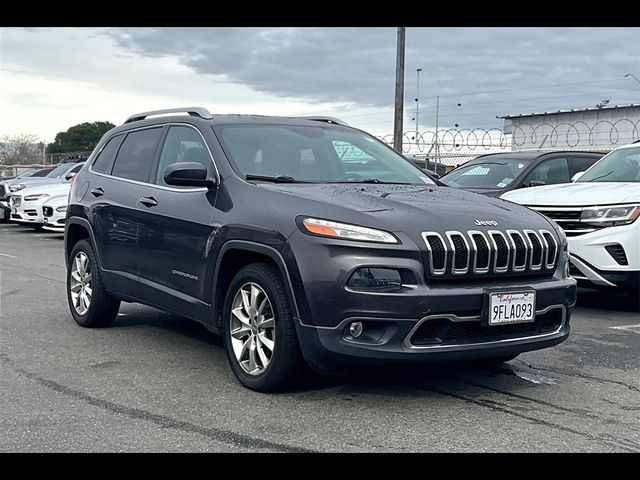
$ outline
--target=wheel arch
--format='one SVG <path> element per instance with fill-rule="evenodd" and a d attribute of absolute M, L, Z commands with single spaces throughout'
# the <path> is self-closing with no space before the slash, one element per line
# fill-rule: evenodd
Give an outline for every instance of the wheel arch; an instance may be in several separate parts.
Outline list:
<path fill-rule="evenodd" d="M 299 311 L 287 266 L 280 252 L 271 246 L 245 240 L 230 240 L 221 247 L 215 264 L 211 300 L 214 326 L 220 328 L 221 315 L 227 288 L 233 277 L 241 268 L 252 263 L 264 262 L 274 265 L 281 273 L 296 325 L 299 321 Z"/>
<path fill-rule="evenodd" d="M 64 246 L 65 262 L 68 266 L 69 259 L 69 255 L 75 244 L 82 239 L 86 239 L 90 242 L 96 257 L 99 267 L 102 268 L 99 252 L 97 248 L 94 234 L 90 222 L 84 218 L 76 217 L 72 217 L 67 219 L 64 238 Z"/>

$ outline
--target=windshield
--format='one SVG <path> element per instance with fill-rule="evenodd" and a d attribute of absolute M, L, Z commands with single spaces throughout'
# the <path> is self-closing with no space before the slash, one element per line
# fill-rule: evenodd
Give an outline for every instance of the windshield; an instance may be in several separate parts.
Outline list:
<path fill-rule="evenodd" d="M 576 182 L 640 182 L 640 147 L 617 150 L 607 155 L 597 162 L 582 175 Z"/>
<path fill-rule="evenodd" d="M 49 178 L 58 178 L 60 177 L 69 169 L 70 165 L 69 163 L 62 163 L 53 169 L 47 176 Z"/>
<path fill-rule="evenodd" d="M 381 142 L 368 134 L 356 130 L 318 126 L 253 125 L 230 125 L 214 128 L 226 152 L 241 175 L 252 180 L 283 180 L 293 182 L 328 183 L 384 183 L 435 184 L 432 180 L 418 168 Z"/>
<path fill-rule="evenodd" d="M 529 164 L 528 160 L 505 159 L 488 160 L 461 166 L 441 178 L 440 181 L 450 186 L 455 187 L 487 189 L 504 188 L 509 187 L 513 182 L 524 170 Z"/>

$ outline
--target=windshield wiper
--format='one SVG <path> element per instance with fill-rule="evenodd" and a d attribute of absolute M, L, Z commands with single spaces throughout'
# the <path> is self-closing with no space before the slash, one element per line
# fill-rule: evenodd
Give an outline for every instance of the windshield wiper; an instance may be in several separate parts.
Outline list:
<path fill-rule="evenodd" d="M 245 180 L 259 180 L 272 182 L 277 183 L 301 183 L 301 181 L 297 180 L 293 177 L 284 175 L 270 176 L 251 174 L 245 175 Z"/>
<path fill-rule="evenodd" d="M 351 180 L 338 182 L 341 183 L 358 183 L 381 184 L 391 184 L 406 185 L 410 185 L 410 183 L 408 182 L 402 182 L 384 181 L 377 178 L 364 178 L 366 179 Z"/>
<path fill-rule="evenodd" d="M 613 170 L 606 174 L 599 176 L 587 181 L 588 182 L 593 182 L 599 179 L 606 177 L 612 173 L 613 173 Z"/>

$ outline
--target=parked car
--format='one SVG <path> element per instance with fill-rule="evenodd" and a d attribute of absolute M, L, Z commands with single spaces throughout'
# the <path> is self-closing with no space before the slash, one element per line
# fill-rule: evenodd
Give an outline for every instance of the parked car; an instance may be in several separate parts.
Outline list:
<path fill-rule="evenodd" d="M 68 192 L 65 194 L 52 196 L 46 199 L 42 206 L 43 222 L 42 228 L 48 231 L 59 232 L 63 233 L 68 203 Z"/>
<path fill-rule="evenodd" d="M 440 178 L 441 182 L 452 187 L 461 188 L 491 196 L 498 197 L 506 192 L 524 187 L 529 187 L 565 183 L 570 183 L 573 176 L 578 172 L 584 171 L 603 156 L 605 152 L 560 151 L 548 152 L 535 151 L 537 152 L 513 152 L 482 155 L 461 165 Z"/>
<path fill-rule="evenodd" d="M 574 183 L 563 185 L 555 185 L 508 192 L 501 198 L 530 207 L 551 218 L 561 226 L 568 237 L 572 276 L 583 284 L 602 288 L 615 287 L 637 292 L 640 285 L 640 221 L 636 221 L 640 216 L 640 144 L 636 143 L 613 150 L 585 172 L 580 172 Z"/>
<path fill-rule="evenodd" d="M 8 202 L 8 196 L 10 192 L 8 188 L 9 180 L 44 177 L 50 173 L 53 170 L 53 166 L 40 169 L 30 170 L 20 173 L 18 176 L 7 179 L 0 182 L 0 223 L 3 223 L 9 220 L 10 214 L 10 208 Z"/>
<path fill-rule="evenodd" d="M 62 195 L 68 197 L 71 185 L 68 181 L 64 183 L 50 184 L 29 187 L 10 195 L 9 197 L 11 212 L 11 220 L 20 223 L 28 225 L 37 230 L 43 229 L 44 219 L 42 208 L 44 203 L 49 199 L 53 197 Z"/>
<path fill-rule="evenodd" d="M 31 186 L 60 183 L 66 182 L 72 179 L 82 167 L 84 165 L 84 161 L 80 162 L 67 162 L 59 164 L 44 177 L 32 177 L 24 179 L 16 179 L 9 181 L 5 188 L 6 188 L 5 194 L 8 195 Z"/>
<path fill-rule="evenodd" d="M 565 236 L 555 223 L 532 210 L 497 199 L 436 185 L 429 177 L 380 140 L 360 130 L 337 123 L 291 118 L 242 115 L 213 115 L 200 107 L 140 113 L 105 134 L 72 185 L 65 228 L 65 256 L 67 264 L 67 297 L 72 318 L 83 327 L 104 327 L 115 321 L 121 300 L 143 303 L 191 318 L 223 336 L 230 368 L 245 387 L 267 392 L 291 386 L 306 364 L 323 373 L 345 372 L 358 366 L 470 359 L 506 361 L 523 352 L 557 345 L 568 337 L 570 317 L 576 296 L 576 281 L 569 277 Z M 347 147 L 360 161 L 343 162 L 339 151 Z"/>

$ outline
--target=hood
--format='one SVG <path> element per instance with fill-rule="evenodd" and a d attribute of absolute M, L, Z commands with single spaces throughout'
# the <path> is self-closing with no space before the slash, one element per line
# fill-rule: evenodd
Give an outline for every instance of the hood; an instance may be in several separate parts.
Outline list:
<path fill-rule="evenodd" d="M 64 194 L 66 195 L 53 195 L 48 198 L 47 199 L 44 203 L 43 206 L 49 206 L 53 208 L 56 208 L 68 204 L 68 198 L 69 200 L 68 194 Z"/>
<path fill-rule="evenodd" d="M 35 194 L 47 193 L 51 196 L 64 195 L 68 195 L 71 187 L 71 183 L 57 183 L 55 184 L 35 185 L 31 185 L 19 191 L 14 193 L 13 195 L 18 196 L 25 196 Z"/>
<path fill-rule="evenodd" d="M 28 185 L 28 186 L 35 185 L 53 184 L 60 183 L 64 183 L 68 181 L 63 178 L 56 178 L 42 177 L 34 178 L 26 177 L 28 178 L 10 180 L 9 185 L 21 184 Z"/>
<path fill-rule="evenodd" d="M 307 215 L 398 232 L 402 231 L 419 241 L 423 231 L 474 230 L 543 228 L 553 231 L 553 226 L 547 219 L 538 213 L 515 204 L 462 190 L 432 185 L 338 184 L 260 184 L 260 187 L 292 197 L 289 203 L 298 215 Z M 496 226 L 477 225 L 476 221 L 498 222 Z"/>
<path fill-rule="evenodd" d="M 499 198 L 524 205 L 549 206 L 589 206 L 621 203 L 640 202 L 640 183 L 634 182 L 576 182 L 576 183 L 524 188 L 507 192 Z"/>

